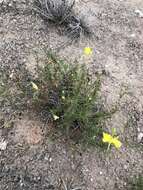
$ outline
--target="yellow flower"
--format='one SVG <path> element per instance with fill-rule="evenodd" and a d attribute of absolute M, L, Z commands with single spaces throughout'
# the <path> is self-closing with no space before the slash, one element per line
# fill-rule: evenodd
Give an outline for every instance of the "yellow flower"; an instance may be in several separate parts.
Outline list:
<path fill-rule="evenodd" d="M 106 142 L 111 144 L 112 142 L 113 137 L 109 134 L 108 133 L 104 133 L 103 131 L 103 140 L 102 138 L 103 142 L 107 143 Z"/>
<path fill-rule="evenodd" d="M 93 52 L 92 48 L 88 47 L 85 47 L 84 50 L 84 54 L 87 55 L 92 55 Z"/>
<path fill-rule="evenodd" d="M 118 137 L 114 137 L 107 133 L 104 133 L 103 131 L 103 137 L 102 141 L 109 144 L 109 145 L 113 144 L 116 148 L 120 148 L 122 144 L 118 139 Z"/>
<path fill-rule="evenodd" d="M 116 148 L 120 148 L 122 144 L 118 139 L 118 137 L 114 137 L 112 141 L 112 145 L 113 143 Z"/>
<path fill-rule="evenodd" d="M 55 121 L 59 119 L 60 117 L 54 114 L 53 113 L 53 117 Z"/>
<path fill-rule="evenodd" d="M 32 86 L 33 89 L 37 91 L 39 90 L 38 86 L 33 82 L 31 82 Z"/>

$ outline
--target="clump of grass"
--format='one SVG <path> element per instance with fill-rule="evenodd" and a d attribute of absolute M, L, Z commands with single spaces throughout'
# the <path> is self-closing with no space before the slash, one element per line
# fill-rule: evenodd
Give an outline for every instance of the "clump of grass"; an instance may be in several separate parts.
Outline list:
<path fill-rule="evenodd" d="M 91 34 L 91 32 L 89 28 L 86 24 L 84 20 L 75 15 L 73 9 L 75 2 L 75 0 L 35 0 L 35 6 L 34 10 L 40 14 L 45 21 L 56 24 L 56 26 L 58 25 L 63 27 L 66 35 L 69 37 L 73 38 L 71 39 L 76 39 L 80 37 L 82 33 L 88 36 L 92 35 Z"/>
<path fill-rule="evenodd" d="M 54 23 L 62 24 L 63 22 L 67 22 L 67 21 L 70 17 L 72 14 L 72 9 L 75 3 L 75 1 L 73 0 L 70 2 L 68 0 L 68 2 L 64 0 L 36 0 L 35 3 L 37 10 L 45 19 Z"/>
<path fill-rule="evenodd" d="M 87 144 L 103 145 L 102 140 L 102 132 L 103 134 L 102 122 L 107 118 L 111 117 L 113 112 L 108 112 L 104 110 L 101 104 L 101 100 L 99 94 L 101 83 L 99 74 L 94 80 L 90 75 L 87 68 L 83 65 L 75 64 L 77 65 L 68 64 L 61 60 L 59 60 L 51 54 L 49 54 L 48 61 L 44 68 L 38 68 L 39 77 L 35 79 L 33 92 L 34 102 L 35 107 L 39 109 L 43 113 L 47 120 L 54 123 L 55 127 L 59 129 L 69 138 L 81 143 L 83 142 Z"/>
<path fill-rule="evenodd" d="M 135 177 L 135 178 L 131 183 L 130 188 L 129 186 L 129 190 L 142 190 L 143 188 L 143 176 L 141 175 L 137 176 L 139 177 Z"/>

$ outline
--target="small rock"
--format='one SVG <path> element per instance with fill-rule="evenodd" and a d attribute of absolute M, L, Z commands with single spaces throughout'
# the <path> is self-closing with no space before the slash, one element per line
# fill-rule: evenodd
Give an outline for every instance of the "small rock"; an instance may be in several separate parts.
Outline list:
<path fill-rule="evenodd" d="M 21 182 L 20 185 L 21 187 L 24 186 L 24 183 Z"/>
<path fill-rule="evenodd" d="M 135 35 L 134 33 L 129 36 L 133 38 L 136 37 L 136 33 Z"/>
<path fill-rule="evenodd" d="M 43 158 L 47 161 L 50 159 L 47 157 Z"/>
<path fill-rule="evenodd" d="M 103 173 L 102 171 L 99 172 L 101 176 Z"/>
<path fill-rule="evenodd" d="M 9 77 L 11 78 L 9 79 L 12 79 L 14 74 L 13 72 L 12 72 Z"/>
<path fill-rule="evenodd" d="M 72 170 L 75 170 L 75 164 L 72 163 L 71 166 Z"/>
<path fill-rule="evenodd" d="M 7 145 L 7 141 L 3 141 L 5 140 L 3 138 L 0 142 L 0 150 L 6 150 Z"/>
<path fill-rule="evenodd" d="M 143 132 L 139 132 L 138 135 L 137 139 L 138 143 L 139 143 L 143 142 Z"/>
<path fill-rule="evenodd" d="M 143 12 L 137 9 L 136 11 L 135 9 L 135 13 L 141 18 L 143 18 Z"/>
<path fill-rule="evenodd" d="M 124 182 L 124 186 L 127 186 L 127 184 L 128 183 Z"/>
<path fill-rule="evenodd" d="M 128 168 L 128 166 L 126 165 L 124 165 L 124 169 L 127 170 Z"/>
<path fill-rule="evenodd" d="M 53 161 L 52 160 L 51 156 L 49 159 L 49 162 Z"/>
<path fill-rule="evenodd" d="M 90 178 L 90 181 L 93 182 L 93 178 Z"/>

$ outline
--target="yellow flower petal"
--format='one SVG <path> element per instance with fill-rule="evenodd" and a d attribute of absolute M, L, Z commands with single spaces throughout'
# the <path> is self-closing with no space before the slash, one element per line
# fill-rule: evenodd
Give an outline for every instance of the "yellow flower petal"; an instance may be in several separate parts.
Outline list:
<path fill-rule="evenodd" d="M 122 145 L 122 144 L 118 139 L 117 137 L 113 138 L 112 143 L 112 145 L 113 143 L 116 148 L 120 148 Z"/>
<path fill-rule="evenodd" d="M 61 117 L 58 116 L 53 114 L 53 117 L 55 121 L 59 119 Z"/>
<path fill-rule="evenodd" d="M 106 133 L 103 132 L 103 140 L 102 138 L 103 142 L 108 142 L 110 145 L 112 142 L 113 138 L 110 134 Z"/>
<path fill-rule="evenodd" d="M 93 50 L 92 52 L 92 48 L 88 47 L 85 47 L 84 50 L 84 54 L 87 55 L 92 55 Z"/>
<path fill-rule="evenodd" d="M 118 141 L 118 137 L 114 137 L 107 133 L 104 133 L 103 131 L 103 137 L 102 141 L 106 143 L 114 145 L 116 148 L 120 148 L 122 145 L 122 143 L 121 143 L 119 139 Z"/>
<path fill-rule="evenodd" d="M 32 86 L 33 89 L 37 91 L 39 89 L 37 85 L 33 82 L 31 82 Z"/>

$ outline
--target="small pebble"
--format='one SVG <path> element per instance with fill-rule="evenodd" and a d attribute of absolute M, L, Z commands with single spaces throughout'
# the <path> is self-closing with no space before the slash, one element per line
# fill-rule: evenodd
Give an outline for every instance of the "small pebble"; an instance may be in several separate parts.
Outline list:
<path fill-rule="evenodd" d="M 49 162 L 53 161 L 52 160 L 51 156 L 49 159 Z"/>
<path fill-rule="evenodd" d="M 127 184 L 125 181 L 124 183 L 125 187 Z"/>
<path fill-rule="evenodd" d="M 3 141 L 5 140 L 3 138 L 0 142 L 0 150 L 6 150 L 7 146 L 7 141 Z"/>
<path fill-rule="evenodd" d="M 47 157 L 43 158 L 47 161 L 50 159 Z"/>
<path fill-rule="evenodd" d="M 138 143 L 141 143 L 143 140 L 143 133 L 141 132 L 139 132 L 138 135 L 137 139 Z"/>
<path fill-rule="evenodd" d="M 100 171 L 100 175 L 104 174 L 102 173 L 104 172 Z"/>
<path fill-rule="evenodd" d="M 136 34 L 131 34 L 130 37 L 134 38 L 135 36 L 136 38 Z"/>
<path fill-rule="evenodd" d="M 136 11 L 135 9 L 135 13 L 141 18 L 143 18 L 143 12 L 142 11 L 137 9 Z"/>
<path fill-rule="evenodd" d="M 124 169 L 127 170 L 128 168 L 128 166 L 126 165 L 124 165 Z"/>
<path fill-rule="evenodd" d="M 90 181 L 93 182 L 93 178 L 91 178 Z"/>

